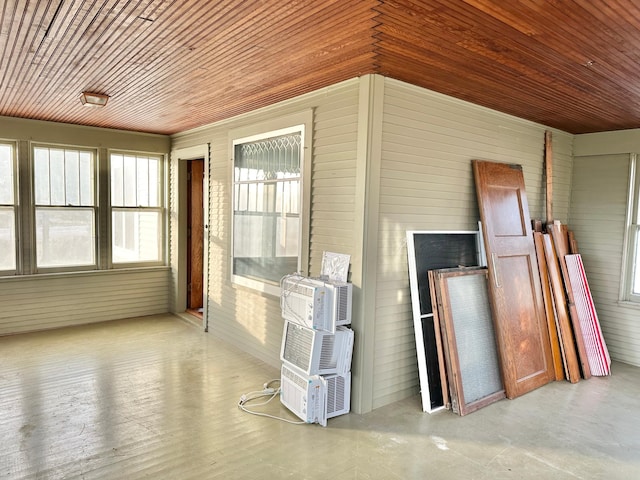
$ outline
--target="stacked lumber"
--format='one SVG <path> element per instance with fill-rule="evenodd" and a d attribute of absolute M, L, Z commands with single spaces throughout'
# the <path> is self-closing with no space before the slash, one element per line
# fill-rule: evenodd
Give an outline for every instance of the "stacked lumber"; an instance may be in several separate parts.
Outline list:
<path fill-rule="evenodd" d="M 580 254 L 573 233 L 568 230 L 566 226 L 557 221 L 547 225 L 547 233 L 542 232 L 542 221 L 533 221 L 534 237 L 549 329 L 556 379 L 565 378 L 572 383 L 578 382 L 581 377 L 587 379 L 593 376 L 609 376 L 611 361 L 602 333 Z"/>
<path fill-rule="evenodd" d="M 599 376 L 605 376 L 610 374 L 611 360 L 602 333 L 580 254 L 565 255 L 569 278 L 569 282 L 574 295 L 576 311 L 583 337 L 590 370 L 592 375 Z"/>

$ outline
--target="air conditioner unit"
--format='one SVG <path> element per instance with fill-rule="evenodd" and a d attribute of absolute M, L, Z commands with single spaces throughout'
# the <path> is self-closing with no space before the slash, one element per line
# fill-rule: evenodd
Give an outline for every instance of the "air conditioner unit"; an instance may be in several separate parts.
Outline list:
<path fill-rule="evenodd" d="M 354 340 L 354 332 L 349 328 L 342 326 L 338 326 L 334 334 L 311 329 L 289 321 L 285 321 L 280 356 L 281 360 L 290 364 L 308 375 L 323 375 L 336 373 L 340 374 L 350 372 Z"/>
<path fill-rule="evenodd" d="M 310 328 L 334 333 L 337 326 L 351 324 L 352 298 L 352 283 L 317 279 L 294 274 L 285 276 L 281 281 L 281 306 L 283 318 Z"/>
<path fill-rule="evenodd" d="M 318 376 L 320 375 L 307 376 L 290 366 L 283 364 L 281 372 L 281 391 L 280 395 L 281 403 L 306 423 L 317 423 L 323 426 L 327 426 L 327 419 L 343 414 L 349 413 L 350 407 L 350 386 L 351 376 L 350 372 L 340 375 Z"/>

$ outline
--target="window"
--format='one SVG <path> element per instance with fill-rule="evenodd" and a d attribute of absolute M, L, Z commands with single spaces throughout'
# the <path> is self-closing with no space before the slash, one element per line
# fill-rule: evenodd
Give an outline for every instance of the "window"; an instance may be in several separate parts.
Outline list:
<path fill-rule="evenodd" d="M 85 266 L 96 266 L 95 192 L 95 160 L 93 151 L 43 147 L 34 147 L 34 187 L 35 211 L 36 265 L 38 269 Z"/>
<path fill-rule="evenodd" d="M 12 144 L 0 143 L 0 271 L 7 272 L 15 272 L 16 268 L 16 212 L 15 177 L 14 173 L 15 167 L 15 163 L 14 148 Z"/>
<path fill-rule="evenodd" d="M 235 282 L 265 290 L 264 284 L 277 287 L 281 278 L 287 274 L 299 271 L 301 243 L 301 178 L 304 129 L 303 125 L 258 136 L 235 140 L 233 144 L 233 251 L 232 274 Z"/>
<path fill-rule="evenodd" d="M 158 263 L 162 261 L 163 218 L 161 179 L 161 157 L 113 153 L 110 157 L 111 183 L 111 199 L 112 263 L 120 264 Z"/>
<path fill-rule="evenodd" d="M 19 148 L 19 143 L 0 139 L 0 276 L 79 271 L 103 270 L 116 267 L 164 266 L 166 247 L 164 193 L 164 155 L 110 152 L 105 148 L 94 148 L 34 143 L 28 148 Z"/>
<path fill-rule="evenodd" d="M 640 176 L 637 171 L 637 160 L 636 155 L 631 155 L 630 181 L 629 196 L 630 202 L 628 207 L 627 220 L 627 248 L 625 265 L 626 269 L 624 283 L 625 286 L 622 294 L 623 300 L 636 302 L 640 302 L 640 194 Z"/>

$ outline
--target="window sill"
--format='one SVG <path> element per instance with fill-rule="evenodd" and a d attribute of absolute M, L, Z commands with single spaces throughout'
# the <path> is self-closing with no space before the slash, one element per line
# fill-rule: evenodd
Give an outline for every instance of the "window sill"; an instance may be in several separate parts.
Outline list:
<path fill-rule="evenodd" d="M 5 276 L 0 276 L 0 283 L 22 281 L 44 280 L 53 278 L 93 276 L 121 274 L 129 272 L 133 273 L 155 271 L 170 271 L 170 266 L 149 266 L 147 267 L 138 267 L 120 268 L 105 270 L 70 271 L 64 272 L 26 274 L 20 274 Z"/>
<path fill-rule="evenodd" d="M 627 300 L 620 300 L 617 302 L 618 306 L 625 308 L 634 309 L 640 310 L 640 302 L 633 301 Z"/>
<path fill-rule="evenodd" d="M 280 286 L 268 283 L 250 279 L 240 276 L 232 275 L 232 279 L 231 283 L 233 288 L 240 289 L 244 289 L 248 291 L 251 291 L 257 294 L 266 295 L 276 297 L 280 297 Z"/>

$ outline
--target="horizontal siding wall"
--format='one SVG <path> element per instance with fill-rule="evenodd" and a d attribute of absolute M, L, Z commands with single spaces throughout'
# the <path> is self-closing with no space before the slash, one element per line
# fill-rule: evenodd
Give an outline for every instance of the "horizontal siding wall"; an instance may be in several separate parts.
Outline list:
<path fill-rule="evenodd" d="M 44 274 L 4 277 L 0 278 L 0 335 L 53 328 L 167 312 L 170 289 L 169 267 L 164 268 L 111 270 L 60 274 Z M 23 150 L 18 157 L 20 168 L 28 168 L 30 160 L 29 142 L 85 147 L 97 149 L 100 155 L 105 155 L 111 149 L 162 154 L 169 154 L 171 137 L 167 136 L 8 117 L 0 117 L 0 135 L 2 139 L 19 141 Z M 106 222 L 101 222 L 102 229 L 99 234 L 107 237 Z M 22 247 L 26 249 L 30 239 L 22 239 Z M 107 163 L 103 160 L 99 168 L 106 168 Z M 107 252 L 100 252 L 105 258 Z"/>
<path fill-rule="evenodd" d="M 479 217 L 471 164 L 472 159 L 522 164 L 531 216 L 538 218 L 545 217 L 544 142 L 545 127 L 387 78 L 385 86 L 379 207 L 379 227 L 375 335 L 375 384 L 373 408 L 379 407 L 418 392 L 419 385 L 410 295 L 405 234 L 407 230 L 476 230 Z M 556 218 L 567 222 L 570 195 L 572 135 L 553 130 L 554 174 L 554 209 Z"/>
<path fill-rule="evenodd" d="M 356 175 L 356 160 L 358 120 L 358 84 L 354 83 L 351 87 L 333 95 L 315 108 L 312 177 L 310 252 L 309 272 L 313 275 L 320 275 L 323 251 L 327 251 L 351 255 L 358 239 L 354 238 Z"/>
<path fill-rule="evenodd" d="M 168 306 L 170 275 L 169 267 L 158 268 L 75 274 L 43 275 L 0 280 L 0 335 L 42 330 L 168 312 Z"/>
<path fill-rule="evenodd" d="M 313 108 L 312 182 L 311 201 L 309 271 L 311 275 L 319 275 L 322 251 L 327 250 L 348 254 L 353 246 L 354 188 L 358 90 L 358 80 L 352 80 L 289 101 L 223 122 L 176 135 L 172 138 L 174 150 L 210 143 L 211 151 L 209 174 L 209 263 L 207 300 L 209 329 L 222 338 L 274 366 L 280 365 L 279 353 L 282 336 L 283 322 L 278 298 L 232 284 L 230 280 L 231 232 L 231 166 L 229 144 L 229 131 L 262 123 Z"/>
<path fill-rule="evenodd" d="M 581 156 L 575 158 L 572 186 L 570 224 L 575 232 L 606 343 L 612 358 L 616 360 L 640 366 L 640 306 L 634 306 L 620 302 L 621 274 L 624 251 L 624 241 L 628 195 L 630 154 L 612 155 Z M 607 145 L 599 143 L 598 150 Z M 584 139 L 591 139 L 590 135 Z"/>

